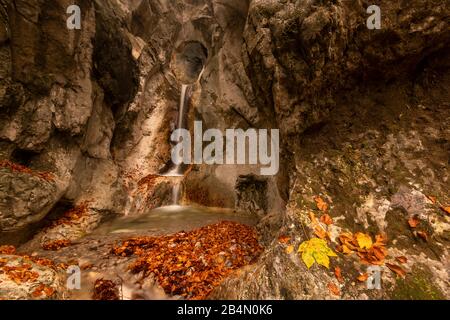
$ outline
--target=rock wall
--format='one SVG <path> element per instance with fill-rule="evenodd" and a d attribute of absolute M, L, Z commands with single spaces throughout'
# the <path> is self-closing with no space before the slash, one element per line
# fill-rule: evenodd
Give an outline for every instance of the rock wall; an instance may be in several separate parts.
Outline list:
<path fill-rule="evenodd" d="M 308 271 L 297 255 L 287 253 L 277 237 L 288 235 L 293 246 L 303 242 L 311 232 L 308 217 L 311 210 L 315 210 L 314 197 L 321 196 L 328 204 L 334 223 L 330 241 L 337 245 L 337 235 L 342 231 L 386 233 L 391 256 L 407 255 L 410 276 L 400 293 L 398 280 L 385 268 L 382 279 L 389 291 L 366 291 L 354 278 L 365 269 L 356 261 L 339 258 L 331 267 L 339 266 L 347 273 L 340 298 L 402 297 L 403 292 L 429 292 L 427 297 L 448 296 L 445 287 L 448 265 L 449 218 L 438 207 L 449 202 L 448 185 L 449 112 L 448 79 L 450 37 L 449 2 L 430 0 L 398 1 L 376 1 L 382 9 L 382 30 L 369 30 L 366 25 L 368 1 L 218 0 L 133 0 L 77 0 L 82 12 L 82 30 L 69 30 L 65 27 L 70 0 L 0 0 L 0 243 L 26 240 L 47 216 L 57 213 L 61 206 L 87 203 L 94 224 L 111 214 L 137 214 L 159 205 L 169 204 L 172 180 L 156 176 L 168 169 L 170 162 L 170 135 L 177 123 L 181 84 L 190 83 L 188 128 L 192 130 L 193 120 L 202 120 L 204 128 L 279 128 L 281 132 L 281 166 L 277 176 L 258 178 L 258 166 L 192 165 L 183 179 L 183 202 L 242 209 L 260 217 L 259 231 L 267 250 L 256 265 L 224 283 L 212 296 L 222 298 L 336 298 L 326 287 L 335 280 L 331 271 L 316 266 Z M 426 243 L 405 225 L 407 219 L 419 215 L 430 237 Z M 416 288 L 425 281 L 434 284 L 429 288 Z"/>
<path fill-rule="evenodd" d="M 450 201 L 448 192 L 449 134 L 447 123 L 450 118 L 448 65 L 450 39 L 447 15 L 450 9 L 449 4 L 436 1 L 412 1 L 406 2 L 376 1 L 382 9 L 382 30 L 368 30 L 365 25 L 367 1 L 339 1 L 325 4 L 320 1 L 261 1 L 251 1 L 244 37 L 243 57 L 246 70 L 252 82 L 260 110 L 272 115 L 283 132 L 285 151 L 289 156 L 289 202 L 281 219 L 270 220 L 259 225 L 264 235 L 271 233 L 264 256 L 255 266 L 226 281 L 217 289 L 212 298 L 239 299 L 437 299 L 449 296 L 447 283 L 449 259 L 448 252 L 450 228 L 448 214 L 439 207 Z M 388 263 L 398 264 L 396 257 L 405 256 L 408 262 L 402 267 L 408 272 L 403 280 L 384 265 L 380 268 L 382 290 L 369 290 L 364 281 L 357 281 L 358 276 L 367 273 L 367 266 L 354 256 L 342 255 L 332 260 L 330 269 L 315 265 L 308 270 L 296 250 L 299 244 L 314 236 L 314 226 L 309 218 L 311 213 L 322 215 L 314 200 L 318 196 L 328 204 L 333 223 L 328 229 L 331 245 L 337 247 L 340 243 L 338 236 L 343 232 L 361 232 L 387 235 Z M 407 221 L 413 217 L 420 219 L 421 229 L 410 228 Z M 334 274 L 335 267 L 340 268 L 343 278 L 339 281 Z"/>

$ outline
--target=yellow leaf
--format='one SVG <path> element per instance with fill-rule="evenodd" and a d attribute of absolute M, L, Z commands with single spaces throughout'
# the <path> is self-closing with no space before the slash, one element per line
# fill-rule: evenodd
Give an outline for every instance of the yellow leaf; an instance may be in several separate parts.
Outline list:
<path fill-rule="evenodd" d="M 286 249 L 286 253 L 289 254 L 291 254 L 292 253 L 294 249 L 294 245 L 289 245 Z"/>
<path fill-rule="evenodd" d="M 325 254 L 321 252 L 317 252 L 313 253 L 313 256 L 316 261 L 319 265 L 322 265 L 325 266 L 328 270 L 330 261 L 328 255 Z"/>
<path fill-rule="evenodd" d="M 313 238 L 304 242 L 299 246 L 298 251 L 302 253 L 302 260 L 309 269 L 315 262 L 328 268 L 330 262 L 329 257 L 333 257 L 337 256 L 332 249 L 329 248 L 326 241 L 322 239 L 317 238 Z"/>
<path fill-rule="evenodd" d="M 302 253 L 302 259 L 305 264 L 306 265 L 308 269 L 314 264 L 315 260 L 311 252 L 306 251 Z"/>
<path fill-rule="evenodd" d="M 361 249 L 370 249 L 372 246 L 372 240 L 370 236 L 366 234 L 358 232 L 358 233 L 355 234 L 358 244 Z"/>

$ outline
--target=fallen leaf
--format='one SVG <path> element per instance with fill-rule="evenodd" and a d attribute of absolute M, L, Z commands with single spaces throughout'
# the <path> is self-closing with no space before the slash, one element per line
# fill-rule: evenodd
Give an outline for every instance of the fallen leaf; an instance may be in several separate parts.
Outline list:
<path fill-rule="evenodd" d="M 333 250 L 329 248 L 326 241 L 322 239 L 317 238 L 313 238 L 304 242 L 299 246 L 298 251 L 300 253 L 302 253 L 302 260 L 309 269 L 315 262 L 320 265 L 325 266 L 328 270 L 329 266 L 329 261 L 330 263 L 329 257 L 334 257 L 338 256 L 333 252 Z"/>
<path fill-rule="evenodd" d="M 316 203 L 317 208 L 321 211 L 325 212 L 328 208 L 328 205 L 321 197 L 317 196 L 314 199 Z"/>
<path fill-rule="evenodd" d="M 332 219 L 328 214 L 325 214 L 321 216 L 320 221 L 325 224 L 328 225 L 329 225 L 333 224 L 333 220 Z"/>
<path fill-rule="evenodd" d="M 92 298 L 95 300 L 120 300 L 119 293 L 119 289 L 118 285 L 114 282 L 110 280 L 101 279 L 97 279 L 95 282 L 94 287 L 93 294 Z"/>
<path fill-rule="evenodd" d="M 358 244 L 361 249 L 370 249 L 372 246 L 372 240 L 370 236 L 366 234 L 358 232 L 358 233 L 355 234 L 357 241 Z"/>
<path fill-rule="evenodd" d="M 314 234 L 321 239 L 323 239 L 327 238 L 327 232 L 321 227 L 317 225 L 314 229 Z"/>
<path fill-rule="evenodd" d="M 434 205 L 437 201 L 436 197 L 432 196 L 426 196 Z"/>
<path fill-rule="evenodd" d="M 380 235 L 380 234 L 375 236 L 375 241 L 376 239 L 374 246 L 385 246 L 387 242 L 387 237 L 384 235 Z"/>
<path fill-rule="evenodd" d="M 342 252 L 345 254 L 351 254 L 353 251 L 349 249 L 346 245 L 342 245 Z"/>
<path fill-rule="evenodd" d="M 285 250 L 287 254 L 291 254 L 292 253 L 294 249 L 294 245 L 290 245 L 285 249 L 287 250 Z"/>
<path fill-rule="evenodd" d="M 450 206 L 445 206 L 447 207 L 441 206 L 441 210 L 442 210 L 446 213 L 450 215 Z"/>
<path fill-rule="evenodd" d="M 136 237 L 123 240 L 112 248 L 111 253 L 119 256 L 128 257 L 134 255 L 139 257 L 129 265 L 129 270 L 134 274 L 143 273 L 145 277 L 155 278 L 168 295 L 177 295 L 189 300 L 196 299 L 206 299 L 213 289 L 219 285 L 225 277 L 244 266 L 255 262 L 258 256 L 262 253 L 263 249 L 258 242 L 256 230 L 249 226 L 229 221 L 224 221 L 187 232 L 180 232 L 171 235 L 147 237 Z"/>
<path fill-rule="evenodd" d="M 408 218 L 408 223 L 411 228 L 415 228 L 419 225 L 420 221 L 417 216 L 414 216 L 409 219 Z"/>
<path fill-rule="evenodd" d="M 367 280 L 369 276 L 368 273 L 362 273 L 364 274 L 360 274 L 357 278 L 358 281 L 363 282 Z"/>
<path fill-rule="evenodd" d="M 425 241 L 427 242 L 428 240 L 428 234 L 424 231 L 417 231 L 417 235 Z"/>
<path fill-rule="evenodd" d="M 328 285 L 328 289 L 329 289 L 331 293 L 337 296 L 341 295 L 340 294 L 340 290 L 334 283 L 330 282 Z"/>
<path fill-rule="evenodd" d="M 341 269 L 339 267 L 335 267 L 335 268 L 334 272 L 337 280 L 341 283 L 345 282 L 344 281 L 343 277 L 342 276 Z"/>
<path fill-rule="evenodd" d="M 400 257 L 396 257 L 396 260 L 401 263 L 404 264 L 407 262 L 407 258 L 404 256 L 398 256 Z"/>
<path fill-rule="evenodd" d="M 386 266 L 392 271 L 398 275 L 405 278 L 406 272 L 404 269 L 397 265 L 393 264 L 386 263 Z"/>
<path fill-rule="evenodd" d="M 0 245 L 0 254 L 4 254 L 9 255 L 15 254 L 16 250 L 16 248 L 14 246 L 10 245 Z"/>
<path fill-rule="evenodd" d="M 316 224 L 318 223 L 317 219 L 314 214 L 315 213 L 311 212 L 309 213 L 309 217 L 310 219 L 312 224 Z"/>
<path fill-rule="evenodd" d="M 282 235 L 278 237 L 278 240 L 280 243 L 287 244 L 291 238 L 292 237 L 290 237 L 286 235 Z"/>

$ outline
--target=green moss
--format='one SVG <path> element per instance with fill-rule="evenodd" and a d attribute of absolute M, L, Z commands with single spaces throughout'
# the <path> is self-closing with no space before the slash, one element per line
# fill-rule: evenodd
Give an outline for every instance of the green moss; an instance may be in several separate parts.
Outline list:
<path fill-rule="evenodd" d="M 396 282 L 396 286 L 392 293 L 392 298 L 398 300 L 441 300 L 445 298 L 439 288 L 431 281 L 432 277 L 431 273 L 426 267 L 422 266 L 422 269 L 415 267 L 412 272 L 413 273 L 407 275 L 405 279 L 398 278 Z"/>

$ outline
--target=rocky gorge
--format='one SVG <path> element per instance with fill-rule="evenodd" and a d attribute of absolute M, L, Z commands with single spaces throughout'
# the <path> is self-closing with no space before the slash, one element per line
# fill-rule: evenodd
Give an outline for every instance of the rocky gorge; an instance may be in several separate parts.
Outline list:
<path fill-rule="evenodd" d="M 449 299 L 450 185 L 450 2 L 430 0 L 397 1 L 243 0 L 52 0 L 0 0 L 0 299 L 91 299 L 99 278 L 120 283 L 120 299 Z M 261 165 L 194 164 L 185 166 L 177 178 L 166 174 L 173 169 L 171 133 L 181 126 L 193 132 L 195 121 L 201 121 L 205 129 L 280 129 L 279 171 L 274 176 L 261 176 Z M 302 244 L 316 238 L 323 240 L 333 253 L 328 266 L 306 264 Z M 367 29 L 367 8 L 376 3 L 381 9 L 381 30 Z M 67 29 L 67 8 L 75 3 L 81 10 L 81 29 Z M 80 267 L 82 290 L 71 290 L 66 284 L 68 266 Z M 382 285 L 379 291 L 366 288 L 367 267 L 378 266 Z M 165 268 L 180 248 L 174 271 Z M 358 235 L 367 235 L 371 241 L 361 246 Z M 156 259 L 163 251 L 175 254 Z M 204 266 L 221 266 L 211 271 Z"/>

